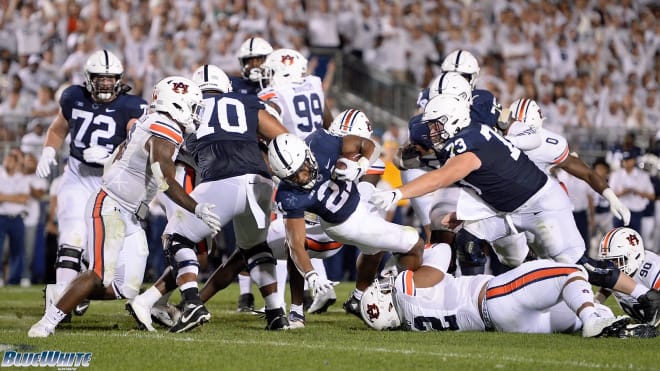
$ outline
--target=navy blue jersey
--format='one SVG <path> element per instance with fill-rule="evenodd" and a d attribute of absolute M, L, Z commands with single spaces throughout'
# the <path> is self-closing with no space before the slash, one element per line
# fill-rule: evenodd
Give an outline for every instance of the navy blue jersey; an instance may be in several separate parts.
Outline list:
<path fill-rule="evenodd" d="M 305 140 L 314 155 L 319 167 L 317 181 L 314 187 L 309 191 L 285 182 L 281 182 L 276 192 L 276 201 L 285 218 L 303 218 L 305 211 L 315 213 L 326 222 L 338 224 L 344 222 L 355 210 L 360 200 L 357 185 L 353 182 L 340 181 L 331 179 L 332 170 L 342 151 L 342 137 L 333 136 L 320 128 L 310 134 Z"/>
<path fill-rule="evenodd" d="M 474 122 L 490 126 L 491 128 L 495 128 L 498 121 L 501 110 L 501 106 L 497 101 L 494 95 L 490 91 L 481 89 L 475 89 L 472 91 L 473 99 L 470 114 L 471 121 Z"/>
<path fill-rule="evenodd" d="M 92 167 L 103 167 L 98 164 L 84 162 L 83 151 L 91 146 L 101 146 L 106 147 L 110 153 L 127 137 L 126 127 L 129 121 L 141 117 L 148 109 L 147 102 L 137 96 L 126 94 L 120 94 L 113 101 L 105 103 L 96 103 L 84 86 L 73 85 L 66 88 L 61 95 L 60 102 L 62 113 L 68 123 L 68 129 L 71 136 L 70 149 L 70 155 Z"/>
<path fill-rule="evenodd" d="M 261 89 L 260 83 L 251 81 L 252 80 L 245 79 L 241 77 L 231 76 L 230 79 L 232 86 L 232 91 L 238 93 L 252 95 L 256 95 Z"/>
<path fill-rule="evenodd" d="M 259 174 L 270 178 L 270 174 L 258 145 L 258 111 L 264 109 L 264 103 L 255 96 L 232 92 L 224 94 L 210 94 L 204 93 L 204 116 L 195 136 L 185 142 L 188 150 L 193 153 L 198 166 L 202 182 L 227 178 L 245 174 Z"/>
<path fill-rule="evenodd" d="M 495 127 L 497 123 L 501 110 L 501 106 L 497 101 L 494 95 L 490 91 L 481 89 L 474 89 L 472 92 L 472 105 L 470 111 L 470 115 L 471 121 L 487 125 L 491 127 Z M 427 88 L 422 91 L 419 96 L 417 102 L 418 107 L 423 109 L 429 101 L 429 89 Z"/>
<path fill-rule="evenodd" d="M 473 188 L 480 197 L 495 209 L 504 212 L 511 212 L 518 208 L 537 192 L 547 182 L 547 176 L 521 151 L 488 126 L 472 123 L 472 124 L 447 141 L 440 155 L 440 161 L 443 163 L 450 158 L 465 152 L 472 152 L 481 160 L 481 167 L 473 171 L 461 181 L 458 185 Z"/>

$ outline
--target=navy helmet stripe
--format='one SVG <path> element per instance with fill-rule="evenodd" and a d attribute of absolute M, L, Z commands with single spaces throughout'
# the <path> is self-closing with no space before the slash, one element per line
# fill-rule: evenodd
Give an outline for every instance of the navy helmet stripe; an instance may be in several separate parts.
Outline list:
<path fill-rule="evenodd" d="M 107 50 L 103 50 L 105 58 L 105 64 L 104 64 L 107 72 L 109 68 L 109 57 L 108 52 Z"/>
<path fill-rule="evenodd" d="M 447 74 L 446 73 L 442 73 L 440 78 L 438 84 L 437 88 L 439 93 L 441 94 L 443 93 L 442 88 L 443 82 Z"/>
<path fill-rule="evenodd" d="M 209 68 L 208 64 L 205 64 L 204 67 L 204 82 L 208 82 L 209 78 L 208 77 L 208 66 Z"/>
<path fill-rule="evenodd" d="M 457 56 L 455 62 L 455 68 L 458 68 L 460 60 L 460 57 L 462 53 L 462 50 L 459 50 L 457 54 Z"/>
<path fill-rule="evenodd" d="M 274 139 L 273 142 L 275 151 L 281 163 L 285 166 L 287 170 L 291 170 L 291 166 L 285 160 L 281 152 L 278 144 L 278 140 Z"/>

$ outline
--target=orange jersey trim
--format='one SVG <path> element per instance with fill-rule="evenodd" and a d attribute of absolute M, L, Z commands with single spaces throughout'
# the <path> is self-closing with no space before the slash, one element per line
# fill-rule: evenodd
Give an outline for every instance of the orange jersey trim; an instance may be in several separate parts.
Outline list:
<path fill-rule="evenodd" d="M 321 242 L 316 241 L 310 238 L 306 238 L 307 249 L 319 252 L 326 251 L 335 250 L 343 247 L 343 243 L 335 241 Z"/>
<path fill-rule="evenodd" d="M 180 134 L 168 127 L 158 123 L 153 123 L 148 127 L 155 135 L 161 136 L 177 144 L 181 144 L 183 142 L 183 138 Z"/>
<path fill-rule="evenodd" d="M 105 229 L 101 213 L 104 199 L 106 198 L 107 194 L 105 191 L 101 190 L 95 198 L 92 214 L 93 222 L 93 252 L 94 260 L 92 269 L 97 276 L 102 280 L 104 271 L 103 260 L 103 255 L 105 235 Z"/>
<path fill-rule="evenodd" d="M 543 280 L 571 274 L 579 270 L 573 267 L 552 267 L 550 268 L 543 268 L 532 271 L 525 274 L 508 283 L 488 289 L 486 295 L 487 299 L 490 299 L 502 296 L 507 295 L 535 282 Z"/>

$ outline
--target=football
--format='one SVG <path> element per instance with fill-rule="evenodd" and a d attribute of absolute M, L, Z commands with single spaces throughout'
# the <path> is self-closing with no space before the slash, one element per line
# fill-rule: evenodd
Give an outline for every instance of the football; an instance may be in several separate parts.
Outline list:
<path fill-rule="evenodd" d="M 353 152 L 349 153 L 340 155 L 340 159 L 343 158 L 353 161 L 358 161 L 362 156 L 360 153 L 356 152 Z M 338 160 L 334 166 L 338 169 L 345 169 L 346 165 L 343 163 L 339 161 Z"/>

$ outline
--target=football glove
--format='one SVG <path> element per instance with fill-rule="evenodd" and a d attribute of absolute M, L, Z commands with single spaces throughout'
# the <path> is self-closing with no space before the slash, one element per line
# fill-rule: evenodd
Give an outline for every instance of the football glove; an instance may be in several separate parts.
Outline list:
<path fill-rule="evenodd" d="M 334 174 L 336 179 L 342 181 L 346 181 L 351 182 L 358 179 L 366 173 L 368 169 L 370 164 L 368 158 L 364 157 L 360 157 L 357 161 L 352 161 L 346 158 L 339 158 L 338 161 L 342 163 L 346 166 L 345 169 L 339 169 L 335 167 Z"/>
<path fill-rule="evenodd" d="M 602 193 L 603 197 L 607 199 L 610 205 L 610 210 L 613 215 L 622 221 L 625 226 L 629 225 L 631 214 L 630 210 L 625 206 L 621 202 L 615 194 L 611 188 L 606 188 Z"/>
<path fill-rule="evenodd" d="M 83 150 L 83 157 L 86 163 L 93 163 L 101 165 L 104 165 L 108 159 L 111 153 L 108 153 L 108 149 L 102 146 L 91 146 Z"/>
<path fill-rule="evenodd" d="M 36 173 L 39 177 L 44 178 L 48 177 L 51 172 L 51 166 L 57 166 L 56 154 L 56 150 L 52 147 L 48 146 L 43 148 L 41 156 L 38 163 Z"/>
<path fill-rule="evenodd" d="M 318 295 L 322 295 L 326 293 L 339 283 L 335 281 L 331 281 L 326 278 L 322 278 L 313 270 L 305 274 L 305 279 L 308 283 L 308 287 L 313 291 L 314 296 Z"/>
<path fill-rule="evenodd" d="M 198 203 L 195 209 L 195 216 L 200 219 L 215 233 L 221 230 L 222 225 L 220 219 L 217 214 L 211 211 L 216 206 L 209 203 Z"/>
<path fill-rule="evenodd" d="M 381 190 L 373 192 L 373 193 L 369 201 L 370 203 L 383 210 L 388 210 L 394 205 L 400 201 L 402 197 L 402 193 L 398 188 L 393 190 Z"/>

